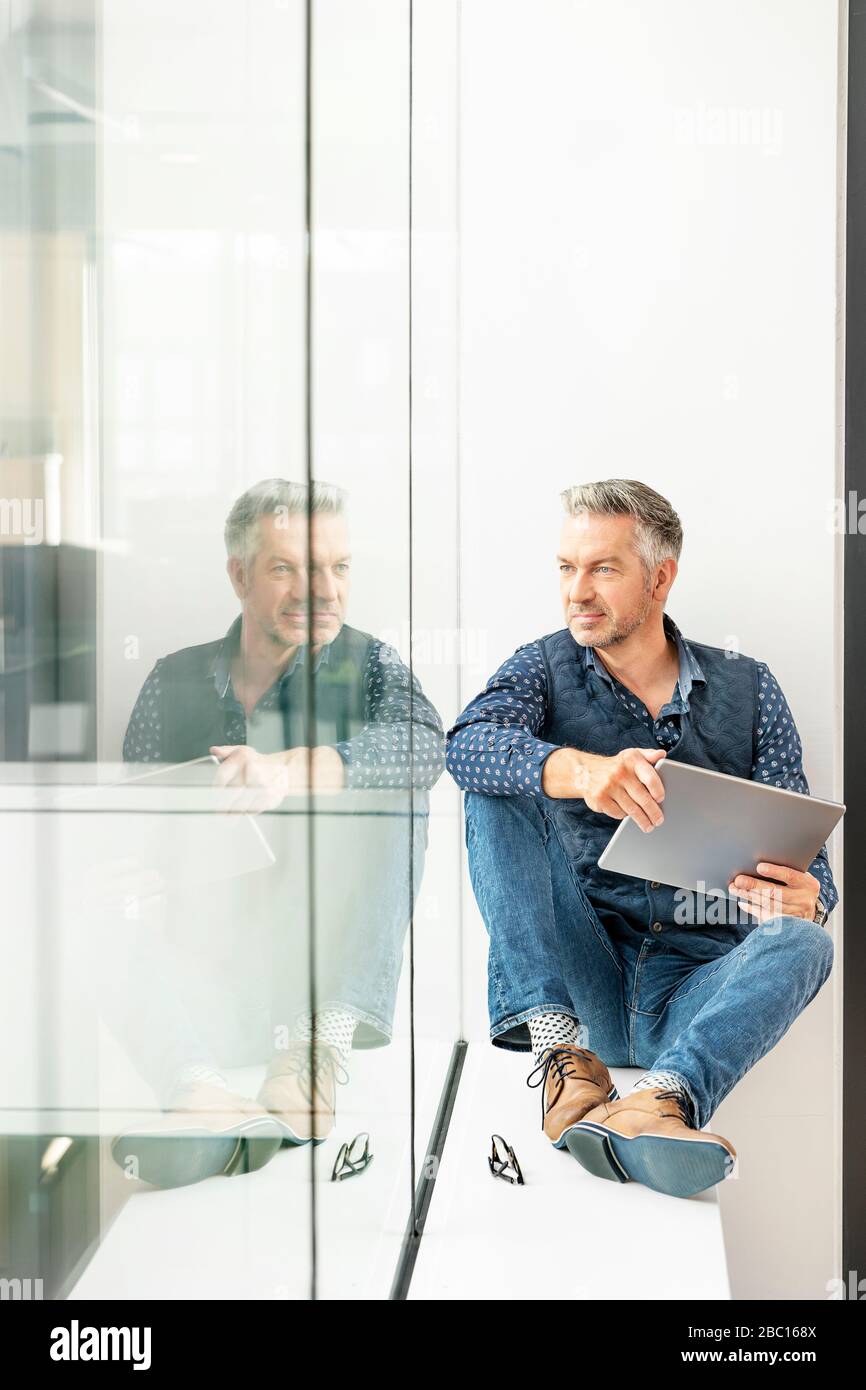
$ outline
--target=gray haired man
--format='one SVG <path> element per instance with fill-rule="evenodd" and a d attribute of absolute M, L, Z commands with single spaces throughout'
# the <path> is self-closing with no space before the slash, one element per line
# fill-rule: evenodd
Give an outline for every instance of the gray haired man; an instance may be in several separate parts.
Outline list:
<path fill-rule="evenodd" d="M 822 986 L 831 971 L 834 943 L 823 925 L 838 898 L 824 847 L 806 873 L 768 862 L 729 885 L 740 904 L 735 925 L 714 925 L 713 905 L 696 902 L 693 923 L 683 922 L 675 889 L 599 869 L 598 859 L 620 820 L 629 815 L 648 833 L 663 820 L 664 787 L 655 767 L 666 757 L 807 794 L 799 736 L 788 704 L 766 663 L 685 639 L 665 610 L 682 547 L 682 525 L 669 502 L 641 481 L 614 479 L 568 488 L 557 562 L 565 628 L 518 647 L 446 733 L 446 766 L 464 792 L 466 839 L 473 888 L 490 938 L 488 1003 L 492 1044 L 535 1054 L 545 1135 L 595 1175 L 621 1182 L 635 1180 L 672 1195 L 689 1196 L 729 1175 L 737 1154 L 728 1140 L 703 1129 L 726 1094 L 782 1036 Z M 649 1068 L 630 1095 L 618 1097 L 607 1066 Z"/>

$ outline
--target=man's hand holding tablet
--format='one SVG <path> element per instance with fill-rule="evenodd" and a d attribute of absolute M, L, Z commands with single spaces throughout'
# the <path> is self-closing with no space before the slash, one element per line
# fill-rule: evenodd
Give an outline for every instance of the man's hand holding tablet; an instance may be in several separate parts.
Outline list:
<path fill-rule="evenodd" d="M 756 869 L 767 878 L 738 874 L 728 886 L 729 892 L 741 902 L 742 907 L 761 922 L 779 915 L 789 915 L 813 921 L 821 885 L 814 875 L 778 864 L 759 862 Z"/>

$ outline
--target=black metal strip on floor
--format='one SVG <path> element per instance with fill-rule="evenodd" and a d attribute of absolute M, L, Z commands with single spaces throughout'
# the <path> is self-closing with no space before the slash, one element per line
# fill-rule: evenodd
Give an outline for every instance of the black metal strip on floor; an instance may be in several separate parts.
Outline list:
<path fill-rule="evenodd" d="M 409 1289 L 439 1169 L 469 1043 L 461 1040 L 454 1044 L 448 1072 L 428 1145 L 421 1166 L 421 1173 L 415 1190 L 414 1213 L 410 1213 L 390 1294 L 388 1300 L 405 1300 Z"/>

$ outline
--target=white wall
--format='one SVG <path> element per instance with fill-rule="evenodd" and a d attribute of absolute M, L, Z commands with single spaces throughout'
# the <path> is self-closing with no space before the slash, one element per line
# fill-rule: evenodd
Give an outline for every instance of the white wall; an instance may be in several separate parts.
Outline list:
<path fill-rule="evenodd" d="M 804 741 L 807 774 L 815 795 L 839 795 L 833 771 L 840 737 L 834 620 L 835 537 L 824 523 L 835 489 L 835 369 L 837 15 L 834 4 L 808 0 L 662 0 L 652 5 L 625 0 L 463 0 L 461 42 L 461 312 L 462 624 L 487 633 L 487 661 L 465 665 L 462 698 L 467 701 L 519 643 L 563 626 L 554 558 L 561 515 L 558 493 L 568 484 L 611 476 L 640 477 L 670 498 L 683 518 L 686 544 L 669 609 L 687 636 L 767 660 L 790 701 Z M 716 1114 L 714 1124 L 739 1150 L 741 1176 L 721 1189 L 734 1297 L 824 1297 L 838 1260 L 840 1114 L 834 1090 L 840 1066 L 833 1039 L 839 1016 L 841 911 L 831 918 L 838 951 L 836 974 L 779 1046 L 755 1068 Z M 487 1039 L 484 930 L 466 882 L 466 1023 L 471 1038 Z"/>

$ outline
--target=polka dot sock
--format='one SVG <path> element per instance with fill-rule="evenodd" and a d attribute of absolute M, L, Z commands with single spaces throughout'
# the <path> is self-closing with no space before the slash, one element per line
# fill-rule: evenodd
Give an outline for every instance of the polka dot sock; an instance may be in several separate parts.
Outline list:
<path fill-rule="evenodd" d="M 542 1060 L 544 1053 L 553 1047 L 564 1045 L 582 1045 L 583 1030 L 576 1019 L 571 1016 L 560 1013 L 549 1013 L 532 1017 L 528 1021 L 532 1050 L 538 1062 Z"/>
<path fill-rule="evenodd" d="M 659 1071 L 649 1071 L 632 1086 L 632 1093 L 642 1089 L 661 1089 L 672 1090 L 684 1098 L 691 1121 L 694 1126 L 694 1110 L 691 1097 L 682 1080 L 675 1072 Z"/>
<path fill-rule="evenodd" d="M 200 1086 L 211 1086 L 223 1089 L 228 1089 L 227 1079 L 215 1068 L 203 1063 L 189 1063 L 181 1068 L 168 1090 L 165 1100 L 166 1108 L 171 1108 L 182 1098 L 185 1091 Z"/>
<path fill-rule="evenodd" d="M 357 1023 L 356 1018 L 347 1011 L 331 1007 L 316 1012 L 316 1040 L 327 1044 L 337 1051 L 345 1068 L 351 1052 L 354 1033 Z M 308 1013 L 301 1016 L 296 1027 L 295 1034 L 296 1038 L 308 1042 L 312 1036 L 312 1015 Z"/>

